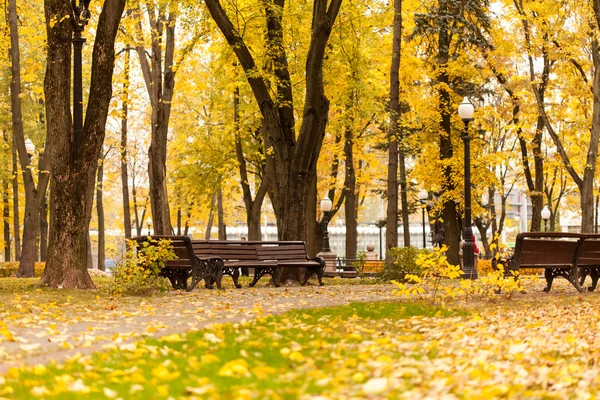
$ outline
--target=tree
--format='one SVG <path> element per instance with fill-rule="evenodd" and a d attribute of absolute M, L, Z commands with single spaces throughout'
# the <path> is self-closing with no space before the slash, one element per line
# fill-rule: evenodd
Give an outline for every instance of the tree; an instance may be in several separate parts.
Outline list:
<path fill-rule="evenodd" d="M 443 177 L 441 199 L 444 205 L 441 213 L 445 234 L 445 242 L 448 246 L 448 261 L 455 265 L 459 265 L 459 240 L 460 236 L 459 223 L 460 216 L 459 209 L 461 194 L 458 188 L 457 169 L 461 164 L 456 162 L 455 153 L 458 144 L 456 134 L 452 127 L 452 119 L 456 114 L 456 92 L 466 94 L 473 91 L 473 82 L 463 82 L 463 76 L 456 67 L 467 64 L 468 60 L 457 55 L 473 48 L 486 49 L 489 45 L 482 31 L 489 30 L 489 19 L 486 13 L 487 1 L 483 0 L 439 0 L 429 3 L 428 12 L 415 15 L 415 29 L 411 36 L 427 39 L 428 53 L 434 55 L 433 71 L 439 112 L 438 121 L 439 158 L 440 156 Z"/>
<path fill-rule="evenodd" d="M 392 59 L 390 74 L 390 102 L 389 106 L 390 116 L 390 125 L 388 131 L 388 174 L 387 195 L 388 199 L 387 208 L 387 212 L 386 249 L 388 250 L 398 246 L 398 184 L 399 140 L 400 104 L 400 81 L 399 76 L 401 53 L 402 31 L 402 0 L 394 0 L 394 13 L 393 28 L 394 34 L 393 38 Z M 405 236 L 405 245 L 410 245 L 410 238 Z"/>
<path fill-rule="evenodd" d="M 44 88 L 45 95 L 50 164 L 52 173 L 50 208 L 51 212 L 47 268 L 38 284 L 58 287 L 87 289 L 95 287 L 87 271 L 86 255 L 89 226 L 93 205 L 93 198 L 96 170 L 102 149 L 109 104 L 112 94 L 112 79 L 115 55 L 114 46 L 116 35 L 125 4 L 125 0 L 106 0 L 103 4 L 97 27 L 92 56 L 90 91 L 83 128 L 82 140 L 77 148 L 72 140 L 73 128 L 70 109 L 71 57 L 71 40 L 77 19 L 73 17 L 82 10 L 74 10 L 71 3 L 59 0 L 45 0 L 45 9 L 47 37 L 47 67 Z M 73 18 L 64 18 L 66 14 Z"/>
<path fill-rule="evenodd" d="M 23 237 L 19 268 L 17 272 L 17 277 L 34 277 L 34 265 L 36 258 L 36 245 L 39 226 L 39 211 L 45 196 L 49 176 L 46 172 L 46 157 L 41 156 L 39 166 L 40 173 L 37 187 L 34 179 L 34 175 L 30 166 L 31 155 L 27 154 L 23 124 L 21 101 L 21 70 L 16 0 L 9 0 L 8 5 L 8 17 L 10 29 L 11 43 L 10 53 L 11 57 L 11 110 L 13 130 L 13 142 L 16 147 L 23 176 L 25 191 L 25 207 Z"/>
<path fill-rule="evenodd" d="M 267 48 L 269 60 L 274 67 L 275 87 L 271 90 L 268 78 L 261 73 L 250 50 L 241 34 L 236 30 L 219 0 L 205 0 L 206 5 L 213 19 L 234 51 L 245 73 L 261 112 L 265 145 L 271 155 L 267 160 L 267 172 L 272 187 L 274 208 L 276 215 L 280 240 L 307 239 L 307 213 L 310 190 L 316 176 L 316 165 L 325 133 L 328 118 L 329 102 L 324 92 L 323 71 L 323 62 L 329 37 L 340 8 L 341 0 L 316 0 L 313 8 L 310 43 L 306 61 L 306 88 L 302 122 L 298 135 L 295 130 L 294 101 L 286 51 L 284 45 L 283 19 L 285 0 L 264 1 Z M 282 280 L 290 276 L 283 273 Z"/>

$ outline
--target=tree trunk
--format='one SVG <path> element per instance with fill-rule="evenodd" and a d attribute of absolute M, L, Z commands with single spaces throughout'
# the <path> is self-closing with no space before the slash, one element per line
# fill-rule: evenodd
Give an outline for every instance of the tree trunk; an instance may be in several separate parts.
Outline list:
<path fill-rule="evenodd" d="M 21 245 L 20 232 L 19 201 L 18 166 L 17 155 L 15 141 L 13 135 L 12 156 L 12 167 L 13 177 L 12 181 L 13 197 L 13 232 L 14 238 L 15 256 L 15 260 L 19 262 L 20 258 Z"/>
<path fill-rule="evenodd" d="M 88 231 L 87 240 L 87 252 L 86 250 L 87 269 L 93 269 L 93 253 L 91 237 L 89 232 Z"/>
<path fill-rule="evenodd" d="M 16 277 L 34 277 L 34 264 L 36 260 L 36 255 L 39 217 L 40 197 L 45 196 L 46 185 L 48 181 L 48 174 L 40 174 L 39 183 L 39 188 L 36 189 L 34 178 L 30 168 L 30 164 L 32 155 L 28 155 L 26 149 L 22 118 L 21 95 L 20 57 L 16 0 L 8 0 L 8 19 L 10 30 L 11 82 L 11 110 L 13 134 L 13 142 L 17 150 L 19 160 L 21 167 L 25 192 L 25 207 L 23 231 L 23 242 L 19 260 L 20 262 Z M 40 170 L 45 169 L 45 163 L 40 158 Z"/>
<path fill-rule="evenodd" d="M 389 105 L 390 119 L 390 126 L 388 132 L 388 168 L 387 195 L 388 199 L 387 208 L 386 250 L 393 248 L 398 246 L 398 172 L 399 146 L 398 142 L 399 136 L 400 109 L 399 94 L 399 74 L 401 53 L 402 31 L 402 0 L 394 0 L 394 9 L 393 32 L 394 30 L 392 53 L 392 60 L 390 72 L 390 101 Z M 390 254 L 387 250 L 385 254 Z"/>
<path fill-rule="evenodd" d="M 217 205 L 218 227 L 218 240 L 226 240 L 226 229 L 224 219 L 223 197 L 222 188 L 219 186 L 217 194 Z"/>
<path fill-rule="evenodd" d="M 175 21 L 177 13 L 177 3 L 173 2 L 167 17 L 165 7 L 161 5 L 157 11 L 152 8 L 148 9 L 148 16 L 151 29 L 151 58 L 149 63 L 146 49 L 140 45 L 137 50 L 152 108 L 151 117 L 151 143 L 149 151 L 149 164 L 148 168 L 150 184 L 150 201 L 155 234 L 164 235 L 172 235 L 172 229 L 167 187 L 166 166 L 168 127 L 175 81 L 174 55 L 175 45 Z M 137 26 L 141 36 L 141 21 Z"/>
<path fill-rule="evenodd" d="M 105 222 L 104 218 L 103 195 L 103 166 L 105 157 L 99 160 L 97 173 L 96 199 L 98 222 L 98 257 L 97 268 L 100 270 L 105 271 Z"/>
<path fill-rule="evenodd" d="M 312 34 L 306 61 L 306 88 L 302 124 L 299 134 L 295 133 L 292 88 L 283 39 L 283 20 L 284 0 L 265 1 L 268 56 L 275 66 L 274 71 L 276 78 L 274 88 L 262 77 L 254 73 L 256 64 L 250 51 L 228 17 L 218 0 L 206 0 L 205 2 L 211 15 L 235 53 L 244 70 L 262 115 L 265 149 L 271 149 L 272 156 L 267 157 L 267 168 L 273 195 L 272 200 L 277 218 L 279 240 L 307 240 L 306 214 L 310 197 L 310 187 L 316 174 L 316 163 L 321 149 L 328 117 L 329 103 L 324 94 L 323 71 L 323 60 L 330 33 L 339 11 L 341 0 L 331 0 L 328 8 L 327 1 L 318 1 L 313 4 Z M 303 274 L 301 269 L 291 269 L 281 273 L 281 280 L 285 281 L 289 278 L 298 281 Z M 276 100 L 270 93 L 276 89 Z"/>
<path fill-rule="evenodd" d="M 47 196 L 44 196 L 40 210 L 40 236 L 39 234 L 40 242 L 39 246 L 40 252 L 40 261 L 44 262 L 47 261 L 48 232 L 48 207 Z"/>
<path fill-rule="evenodd" d="M 132 231 L 131 214 L 129 195 L 128 166 L 127 156 L 128 134 L 128 115 L 130 66 L 130 53 L 127 49 L 125 56 L 125 65 L 123 89 L 122 111 L 121 120 L 121 142 L 120 144 L 121 174 L 123 205 L 123 215 L 125 238 L 130 239 Z"/>
<path fill-rule="evenodd" d="M 87 271 L 87 243 L 93 203 L 94 184 L 104 136 L 109 105 L 112 95 L 112 79 L 114 64 L 114 43 L 125 2 L 124 0 L 106 0 L 103 4 L 97 27 L 92 59 L 90 90 L 94 95 L 89 97 L 81 141 L 78 147 L 74 147 L 73 130 L 70 108 L 70 93 L 71 39 L 74 27 L 72 18 L 62 18 L 66 15 L 73 15 L 71 4 L 60 0 L 45 0 L 47 39 L 47 67 L 44 88 L 46 103 L 47 133 L 50 150 L 49 154 L 52 176 L 51 186 L 48 260 L 44 274 L 38 285 L 56 287 L 88 289 L 95 287 Z"/>
<path fill-rule="evenodd" d="M 9 220 L 10 216 L 9 193 L 9 189 L 10 185 L 8 180 L 3 180 L 3 191 L 4 189 L 3 198 L 3 221 L 4 243 L 4 262 L 11 262 L 11 255 L 10 244 L 11 240 L 10 235 L 10 225 Z"/>
<path fill-rule="evenodd" d="M 252 198 L 246 161 L 243 151 L 243 145 L 240 137 L 239 126 L 240 115 L 239 114 L 239 87 L 234 88 L 234 96 L 233 100 L 234 106 L 233 115 L 234 113 L 234 131 L 236 139 L 235 145 L 236 147 L 236 155 L 239 167 L 240 179 L 240 183 L 242 188 L 243 198 L 246 210 L 246 215 L 248 230 L 248 240 L 261 241 L 261 229 L 260 222 L 262 205 L 269 186 L 268 179 L 264 173 L 266 166 L 262 166 L 263 175 L 254 199 Z M 255 179 L 259 178 L 257 173 Z"/>
<path fill-rule="evenodd" d="M 449 77 L 446 70 L 449 61 L 450 37 L 449 29 L 447 21 L 443 21 L 439 32 L 438 55 L 439 72 L 437 77 L 440 114 L 440 132 L 439 136 L 440 144 L 440 159 L 444 161 L 452 160 L 453 154 L 451 135 L 451 97 L 447 88 L 450 87 Z M 451 265 L 459 265 L 459 247 L 460 233 L 458 223 L 459 216 L 457 212 L 457 205 L 454 199 L 443 196 L 444 193 L 452 193 L 455 189 L 455 185 L 453 182 L 453 170 L 450 164 L 447 162 L 443 170 L 442 198 L 443 203 L 442 216 L 444 231 L 444 242 L 448 247 L 447 255 L 448 261 Z M 447 8 L 446 2 L 443 2 L 443 9 Z"/>
<path fill-rule="evenodd" d="M 404 247 L 408 247 L 411 245 L 410 238 L 409 204 L 408 201 L 408 193 L 407 174 L 405 158 L 405 153 L 403 147 L 402 140 L 400 144 L 399 155 L 400 189 L 400 197 L 402 213 L 403 236 L 404 242 Z"/>
<path fill-rule="evenodd" d="M 354 155 L 353 151 L 354 137 L 352 129 L 348 126 L 345 130 L 344 154 L 345 156 L 345 179 L 344 190 L 346 190 L 344 205 L 346 225 L 345 243 L 346 247 L 345 258 L 352 259 L 356 258 L 357 252 L 357 243 L 358 231 L 357 233 L 358 207 L 356 181 L 356 174 L 354 166 Z"/>

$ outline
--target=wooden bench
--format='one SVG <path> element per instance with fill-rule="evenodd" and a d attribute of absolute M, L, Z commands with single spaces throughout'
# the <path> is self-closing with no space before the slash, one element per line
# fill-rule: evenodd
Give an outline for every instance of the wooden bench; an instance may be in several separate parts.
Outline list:
<path fill-rule="evenodd" d="M 579 251 L 578 260 L 579 273 L 581 278 L 579 284 L 583 286 L 585 278 L 588 274 L 591 276 L 592 284 L 588 289 L 588 291 L 592 291 L 596 288 L 600 275 L 600 234 L 581 234 L 584 240 Z"/>
<path fill-rule="evenodd" d="M 209 266 L 205 261 L 198 258 L 194 253 L 190 238 L 186 236 L 165 236 L 156 235 L 152 236 L 143 236 L 131 238 L 141 246 L 150 239 L 155 241 L 164 240 L 169 240 L 177 259 L 165 261 L 165 265 L 162 269 L 159 275 L 168 278 L 174 289 L 179 290 L 184 289 L 191 292 L 202 279 L 211 280 L 214 274 Z M 187 282 L 191 276 L 192 281 L 189 287 Z"/>
<path fill-rule="evenodd" d="M 235 286 L 241 287 L 238 282 L 239 269 L 243 267 L 254 268 L 254 279 L 249 286 L 253 287 L 263 275 L 271 275 L 275 286 L 279 286 L 277 279 L 282 268 L 306 268 L 305 278 L 301 285 L 305 285 L 311 275 L 316 273 L 320 286 L 324 285 L 322 280 L 325 263 L 321 257 L 311 258 L 307 256 L 305 243 L 301 241 L 226 241 L 204 240 L 195 240 L 191 242 L 194 253 L 199 260 L 208 264 L 214 279 L 207 282 L 207 287 L 216 282 L 218 288 L 221 288 L 221 280 L 224 275 L 232 276 Z"/>
<path fill-rule="evenodd" d="M 585 235 L 575 233 L 553 232 L 528 232 L 517 235 L 514 253 L 509 259 L 493 260 L 493 265 L 496 270 L 498 264 L 503 264 L 506 274 L 526 268 L 543 268 L 547 285 L 543 292 L 549 292 L 555 277 L 562 277 L 568 280 L 579 292 L 583 291 L 580 280 L 579 270 L 580 262 L 584 262 L 588 266 L 592 264 L 598 265 L 599 258 L 592 261 L 593 249 L 600 249 L 600 242 L 586 244 Z"/>

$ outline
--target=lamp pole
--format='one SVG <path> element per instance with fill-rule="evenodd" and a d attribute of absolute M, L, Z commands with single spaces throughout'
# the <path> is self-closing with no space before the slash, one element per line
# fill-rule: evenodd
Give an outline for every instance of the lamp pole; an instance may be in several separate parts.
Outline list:
<path fill-rule="evenodd" d="M 422 212 L 422 227 L 423 245 L 424 250 L 426 247 L 426 238 L 425 219 L 425 215 L 426 203 L 428 196 L 428 192 L 424 189 L 423 189 L 418 193 L 418 197 L 421 204 Z"/>
<path fill-rule="evenodd" d="M 148 218 L 146 221 L 147 225 L 147 234 L 149 237 L 151 233 L 150 228 L 150 227 L 152 223 L 152 219 Z"/>
<path fill-rule="evenodd" d="M 74 9 L 74 17 L 75 17 L 72 41 L 73 45 L 73 127 L 74 143 L 73 158 L 77 159 L 80 146 L 82 141 L 83 129 L 83 107 L 82 84 L 82 48 L 87 39 L 81 37 L 89 18 L 89 0 L 79 0 Z"/>
<path fill-rule="evenodd" d="M 474 108 L 473 104 L 469 101 L 467 97 L 464 97 L 463 101 L 458 108 L 458 112 L 464 124 L 464 129 L 462 137 L 464 144 L 464 212 L 463 235 L 464 244 L 463 247 L 463 278 L 477 279 L 478 275 L 474 265 L 474 250 L 471 214 L 471 195 L 470 162 L 470 139 L 468 128 L 469 123 L 473 120 Z"/>
<path fill-rule="evenodd" d="M 323 246 L 323 252 L 331 253 L 328 231 L 329 214 L 332 208 L 332 202 L 327 196 L 321 200 L 320 205 L 324 215 L 323 221 L 324 225 Z"/>
<path fill-rule="evenodd" d="M 386 219 L 382 219 L 377 222 L 377 226 L 379 229 L 379 245 L 380 249 L 379 256 L 380 260 L 383 260 L 383 249 L 382 240 L 383 242 L 382 236 L 383 238 L 382 233 L 383 227 L 385 227 L 387 223 L 387 221 Z"/>
<path fill-rule="evenodd" d="M 541 216 L 544 221 L 544 232 L 547 232 L 547 222 L 551 215 L 551 213 L 546 204 L 541 212 Z"/>

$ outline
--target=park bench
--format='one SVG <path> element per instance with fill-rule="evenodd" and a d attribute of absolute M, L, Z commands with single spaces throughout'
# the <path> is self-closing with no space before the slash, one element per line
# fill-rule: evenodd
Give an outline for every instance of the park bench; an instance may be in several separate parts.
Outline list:
<path fill-rule="evenodd" d="M 578 256 L 578 264 L 580 276 L 580 284 L 584 285 L 585 277 L 589 274 L 591 277 L 592 283 L 590 287 L 588 287 L 588 291 L 592 291 L 596 288 L 600 274 L 600 234 L 581 234 L 583 241 Z"/>
<path fill-rule="evenodd" d="M 131 238 L 141 246 L 150 239 L 154 241 L 165 240 L 169 241 L 177 258 L 173 260 L 167 260 L 159 275 L 168 278 L 175 290 L 184 289 L 191 292 L 202 279 L 211 280 L 214 274 L 206 261 L 199 259 L 194 253 L 190 238 L 186 236 L 165 236 L 155 235 L 153 236 L 143 236 Z M 191 276 L 192 281 L 189 287 L 187 282 Z"/>
<path fill-rule="evenodd" d="M 191 244 L 195 255 L 201 261 L 207 263 L 214 278 L 207 282 L 207 287 L 216 282 L 218 288 L 221 288 L 221 280 L 224 275 L 231 275 L 236 287 L 241 287 L 238 282 L 239 269 L 243 267 L 254 268 L 254 278 L 249 286 L 254 287 L 261 277 L 265 275 L 271 275 L 274 285 L 279 286 L 277 279 L 282 268 L 306 268 L 305 278 L 301 285 L 305 285 L 311 275 L 316 274 L 320 285 L 323 285 L 322 279 L 325 265 L 324 261 L 321 257 L 311 258 L 307 255 L 305 243 L 301 241 L 226 241 L 204 240 L 193 240 Z"/>
<path fill-rule="evenodd" d="M 593 255 L 595 249 L 600 249 L 600 241 L 594 240 L 587 243 L 585 235 L 576 233 L 554 232 L 529 232 L 518 234 L 513 255 L 506 259 L 494 260 L 494 268 L 499 264 L 503 264 L 505 273 L 509 275 L 511 271 L 519 271 L 526 268 L 543 269 L 547 285 L 543 292 L 549 292 L 555 277 L 562 277 L 568 280 L 579 292 L 583 291 L 580 280 L 580 261 L 588 268 L 594 265 L 598 265 L 600 260 Z"/>

